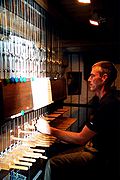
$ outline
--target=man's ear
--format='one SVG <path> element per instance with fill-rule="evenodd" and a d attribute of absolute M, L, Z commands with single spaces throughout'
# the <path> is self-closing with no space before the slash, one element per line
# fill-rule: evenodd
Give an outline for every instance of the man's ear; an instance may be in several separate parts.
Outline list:
<path fill-rule="evenodd" d="M 104 75 L 103 73 L 102 79 L 104 82 L 108 79 L 108 75 L 105 73 Z"/>

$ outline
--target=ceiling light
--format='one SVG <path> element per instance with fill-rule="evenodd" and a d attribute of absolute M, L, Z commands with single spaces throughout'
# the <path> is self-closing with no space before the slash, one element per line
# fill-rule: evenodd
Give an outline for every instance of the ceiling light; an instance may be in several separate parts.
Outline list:
<path fill-rule="evenodd" d="M 99 25 L 99 22 L 94 20 L 89 20 L 90 24 L 97 26 Z"/>
<path fill-rule="evenodd" d="M 91 1 L 89 0 L 78 0 L 78 2 L 83 3 L 91 3 Z"/>
<path fill-rule="evenodd" d="M 97 13 L 93 13 L 93 14 L 90 20 L 89 19 L 90 24 L 97 26 L 99 25 L 99 21 L 98 14 Z"/>
<path fill-rule="evenodd" d="M 99 17 L 97 13 L 94 13 L 89 21 L 91 25 L 92 24 L 93 25 L 98 26 L 102 23 L 106 21 L 105 18 L 104 18 L 100 16 Z"/>

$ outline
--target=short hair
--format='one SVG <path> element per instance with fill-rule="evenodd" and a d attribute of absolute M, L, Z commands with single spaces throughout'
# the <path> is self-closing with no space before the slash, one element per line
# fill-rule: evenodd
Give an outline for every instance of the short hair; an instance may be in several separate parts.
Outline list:
<path fill-rule="evenodd" d="M 106 85 L 112 85 L 112 84 L 115 80 L 117 77 L 117 70 L 115 66 L 112 62 L 108 61 L 100 61 L 96 63 L 91 67 L 93 67 L 97 66 L 101 67 L 101 71 L 100 72 L 101 76 L 106 73 L 108 75 L 108 79 L 107 80 Z"/>

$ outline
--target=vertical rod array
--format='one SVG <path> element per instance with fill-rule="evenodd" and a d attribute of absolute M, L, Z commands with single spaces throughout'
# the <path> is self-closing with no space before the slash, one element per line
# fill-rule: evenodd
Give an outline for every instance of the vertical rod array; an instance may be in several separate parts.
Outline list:
<path fill-rule="evenodd" d="M 7 0 L 5 0 L 0 2 L 0 11 L 1 9 L 0 18 L 0 79 L 4 79 L 8 82 L 26 82 L 27 77 L 28 78 L 34 78 L 46 76 L 46 69 L 45 65 L 46 57 L 46 28 L 45 23 L 46 19 L 46 15 L 43 9 L 38 6 L 34 1 L 30 1 L 16 0 L 18 1 L 11 0 L 7 2 Z"/>

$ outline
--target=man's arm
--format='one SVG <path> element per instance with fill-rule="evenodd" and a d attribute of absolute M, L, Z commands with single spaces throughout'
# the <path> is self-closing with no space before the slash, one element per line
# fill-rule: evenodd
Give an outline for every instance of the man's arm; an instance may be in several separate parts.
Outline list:
<path fill-rule="evenodd" d="M 83 145 L 85 145 L 90 139 L 96 135 L 96 132 L 95 132 L 91 130 L 85 125 L 81 132 L 74 132 L 61 130 L 56 128 L 50 127 L 51 135 L 52 135 L 63 141 L 70 143 L 78 144 Z"/>
<path fill-rule="evenodd" d="M 80 132 L 78 132 L 66 131 L 55 128 L 50 126 L 48 122 L 45 120 L 41 118 L 39 118 L 39 120 L 37 122 L 36 126 L 37 130 L 44 134 L 48 134 L 56 137 L 61 140 L 66 142 L 69 143 L 84 145 L 92 138 L 93 138 L 96 134 L 97 133 L 89 129 L 86 124 Z"/>

